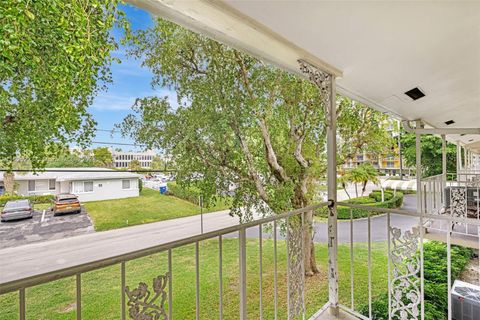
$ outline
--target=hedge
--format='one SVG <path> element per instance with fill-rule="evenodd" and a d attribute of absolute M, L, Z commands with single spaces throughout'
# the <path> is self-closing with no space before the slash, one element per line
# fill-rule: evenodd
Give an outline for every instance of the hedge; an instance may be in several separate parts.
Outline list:
<path fill-rule="evenodd" d="M 381 203 L 381 196 L 379 197 L 376 195 L 354 198 L 343 202 L 354 204 L 380 208 L 398 208 L 402 206 L 404 196 L 402 192 L 396 192 L 395 197 L 392 192 L 391 192 L 385 191 L 385 201 Z M 337 206 L 337 219 L 350 219 L 350 212 L 352 212 L 353 219 L 363 218 L 368 216 L 368 210 L 359 208 L 353 208 L 342 206 Z M 322 208 L 317 211 L 317 215 L 325 217 L 328 215 L 327 208 Z M 371 210 L 370 215 L 372 216 L 377 215 L 382 213 L 380 212 L 372 212 Z M 371 193 L 377 192 L 376 190 Z"/>
<path fill-rule="evenodd" d="M 43 195 L 27 196 L 23 196 L 13 195 L 15 196 L 7 195 L 3 195 L 1 196 L 0 197 L 0 207 L 2 207 L 9 201 L 21 200 L 26 199 L 30 200 L 33 204 L 49 203 L 54 200 L 54 196 L 52 195 Z"/>
<path fill-rule="evenodd" d="M 424 282 L 425 320 L 439 320 L 447 318 L 448 308 L 447 267 L 447 253 L 446 244 L 440 242 L 433 241 L 424 243 Z M 461 273 L 473 255 L 473 249 L 455 246 L 451 246 L 451 271 L 452 283 Z M 388 292 L 385 292 L 372 301 L 372 313 L 373 319 L 384 320 L 388 320 Z M 359 307 L 359 312 L 367 317 L 369 312 L 368 304 Z"/>
<path fill-rule="evenodd" d="M 172 195 L 178 198 L 180 198 L 190 202 L 198 205 L 199 203 L 199 199 L 200 193 L 199 191 L 194 189 L 195 188 L 183 188 L 178 185 L 174 182 L 170 182 L 168 183 L 167 184 L 167 195 Z"/>

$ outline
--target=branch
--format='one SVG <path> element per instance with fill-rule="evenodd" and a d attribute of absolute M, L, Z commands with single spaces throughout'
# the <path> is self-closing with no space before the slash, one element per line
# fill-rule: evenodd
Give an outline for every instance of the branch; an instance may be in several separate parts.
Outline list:
<path fill-rule="evenodd" d="M 239 140 L 241 147 L 243 153 L 246 159 L 248 169 L 250 177 L 254 181 L 257 191 L 264 202 L 269 203 L 269 198 L 258 173 L 255 171 L 253 157 L 246 142 L 239 129 L 236 123 L 233 122 L 230 124 L 236 135 Z"/>
<path fill-rule="evenodd" d="M 268 164 L 277 180 L 283 182 L 290 180 L 286 173 L 283 167 L 279 164 L 274 150 L 272 146 L 271 141 L 266 122 L 264 118 L 259 118 L 259 125 L 261 129 L 263 139 L 266 151 L 266 156 Z"/>

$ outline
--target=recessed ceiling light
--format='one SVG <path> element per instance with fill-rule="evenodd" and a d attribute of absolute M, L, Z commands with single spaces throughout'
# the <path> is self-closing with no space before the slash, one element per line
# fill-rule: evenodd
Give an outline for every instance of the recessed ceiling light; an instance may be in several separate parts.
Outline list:
<path fill-rule="evenodd" d="M 417 100 L 425 96 L 425 94 L 417 87 L 416 87 L 404 93 L 408 96 L 413 100 Z"/>
<path fill-rule="evenodd" d="M 444 124 L 449 125 L 453 124 L 456 122 L 453 120 L 449 120 L 444 122 L 446 123 Z"/>

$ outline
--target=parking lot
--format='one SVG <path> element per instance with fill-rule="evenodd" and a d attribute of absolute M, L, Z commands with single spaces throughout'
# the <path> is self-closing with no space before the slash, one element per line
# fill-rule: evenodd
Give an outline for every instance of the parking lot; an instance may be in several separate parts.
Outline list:
<path fill-rule="evenodd" d="M 0 249 L 18 246 L 30 243 L 58 239 L 93 232 L 94 230 L 92 222 L 85 209 L 82 206 L 82 212 L 77 214 L 67 214 L 53 217 L 53 213 L 49 210 L 42 211 L 38 210 L 35 211 L 32 219 L 27 219 L 15 221 L 0 222 Z"/>

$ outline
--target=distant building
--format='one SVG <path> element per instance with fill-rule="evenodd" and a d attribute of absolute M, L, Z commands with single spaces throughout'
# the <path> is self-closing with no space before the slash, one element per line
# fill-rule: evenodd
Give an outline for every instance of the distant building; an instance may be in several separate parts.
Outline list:
<path fill-rule="evenodd" d="M 399 145 L 397 145 L 387 154 L 382 154 L 380 155 L 365 153 L 355 155 L 353 159 L 348 160 L 343 166 L 344 169 L 350 169 L 358 166 L 364 163 L 370 163 L 382 174 L 393 176 L 400 174 L 400 163 L 402 160 L 402 167 L 403 175 L 410 176 L 413 169 L 406 166 L 405 159 L 400 159 Z M 394 139 L 398 140 L 398 127 L 399 125 L 396 120 L 388 120 L 386 129 Z"/>
<path fill-rule="evenodd" d="M 154 157 L 158 156 L 156 152 L 152 151 L 138 152 L 127 152 L 112 150 L 109 151 L 112 153 L 113 163 L 114 168 L 128 168 L 131 161 L 135 160 L 139 161 L 141 167 L 147 169 L 151 168 L 151 164 Z"/>
<path fill-rule="evenodd" d="M 357 167 L 357 166 L 365 163 L 369 163 L 379 171 L 380 173 L 391 176 L 399 175 L 400 171 L 400 159 L 399 154 L 397 149 L 390 154 L 386 155 L 379 155 L 381 156 L 365 153 L 361 154 L 357 154 L 354 158 L 346 162 L 343 167 L 345 169 L 349 169 Z M 413 168 L 406 167 L 404 159 L 403 162 L 403 175 L 410 175 L 412 171 L 410 170 Z"/>
<path fill-rule="evenodd" d="M 14 180 L 17 185 L 16 194 L 24 196 L 43 195 L 65 193 L 71 193 L 77 195 L 80 201 L 93 201 L 126 198 L 139 196 L 138 181 L 140 175 L 128 172 L 118 171 L 102 168 L 47 168 L 45 172 L 35 173 L 31 172 L 24 174 L 17 173 Z M 3 172 L 0 172 L 0 186 L 3 186 Z"/>

